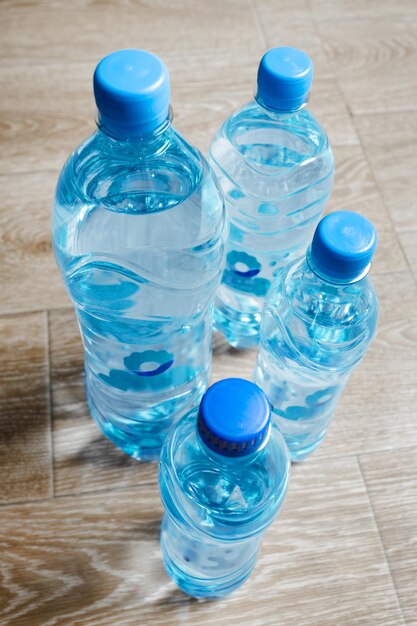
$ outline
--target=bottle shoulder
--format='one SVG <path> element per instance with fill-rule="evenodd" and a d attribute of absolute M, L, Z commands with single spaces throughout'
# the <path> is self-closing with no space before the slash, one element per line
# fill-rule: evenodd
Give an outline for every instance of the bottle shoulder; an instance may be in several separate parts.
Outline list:
<path fill-rule="evenodd" d="M 139 189 L 144 192 L 152 193 L 156 188 L 163 193 L 165 187 L 175 191 L 176 201 L 184 200 L 203 182 L 207 180 L 215 185 L 214 177 L 206 160 L 197 148 L 193 147 L 173 128 L 169 127 L 166 131 L 140 142 L 118 141 L 98 130 L 75 148 L 65 163 L 58 180 L 57 195 L 60 191 L 60 185 L 65 187 L 66 197 L 70 193 L 74 198 L 89 202 L 109 200 L 110 204 L 120 205 L 119 194 L 126 195 Z"/>
<path fill-rule="evenodd" d="M 172 274 L 183 268 L 181 276 L 191 278 L 191 262 L 199 266 L 194 272 L 195 281 L 211 276 L 208 268 L 216 269 L 216 278 L 223 254 L 226 225 L 224 201 L 213 173 L 203 156 L 187 142 L 170 126 L 164 134 L 152 137 L 157 144 L 150 147 L 150 140 L 141 145 L 113 140 L 99 130 L 74 150 L 65 165 L 58 180 L 53 207 L 52 234 L 55 252 L 63 272 L 72 271 L 75 262 L 112 262 L 144 275 L 164 272 L 170 267 Z"/>
<path fill-rule="evenodd" d="M 272 336 L 277 343 L 276 350 L 282 350 L 282 344 L 286 344 L 289 353 L 294 350 L 305 365 L 339 369 L 350 369 L 365 353 L 375 334 L 378 319 L 379 303 L 375 289 L 369 276 L 349 285 L 338 285 L 323 280 L 312 271 L 307 260 L 296 262 L 280 271 L 276 277 L 266 301 L 261 333 L 264 340 L 271 344 Z"/>
<path fill-rule="evenodd" d="M 222 457 L 216 454 L 212 455 L 201 441 L 196 430 L 195 414 L 183 419 L 167 439 L 161 457 L 161 489 L 162 495 L 169 493 L 169 499 L 182 515 L 194 525 L 211 534 L 227 535 L 231 534 L 244 536 L 258 532 L 268 525 L 276 515 L 282 503 L 288 483 L 289 465 L 287 449 L 280 433 L 276 426 L 272 426 L 267 444 L 250 459 Z"/>
<path fill-rule="evenodd" d="M 243 156 L 248 163 L 272 167 L 286 166 L 286 168 L 299 166 L 307 160 L 317 158 L 324 153 L 328 153 L 328 158 L 332 160 L 331 152 L 327 134 L 316 118 L 307 107 L 295 112 L 287 114 L 278 114 L 270 111 L 259 105 L 256 101 L 252 101 L 235 112 L 223 123 L 213 141 L 211 149 L 211 153 L 215 152 L 216 144 L 224 140 L 237 153 Z M 275 150 L 271 149 L 273 145 L 277 146 Z"/>

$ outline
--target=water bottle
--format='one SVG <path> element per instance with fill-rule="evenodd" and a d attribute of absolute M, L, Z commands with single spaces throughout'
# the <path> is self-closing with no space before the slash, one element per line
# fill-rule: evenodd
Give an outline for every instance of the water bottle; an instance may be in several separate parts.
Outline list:
<path fill-rule="evenodd" d="M 339 397 L 353 368 L 358 365 L 368 348 L 376 330 L 378 314 L 378 300 L 368 274 L 376 245 L 375 227 L 364 217 L 354 212 L 338 211 L 328 215 L 320 221 L 305 259 L 292 264 L 277 275 L 266 301 L 262 315 L 260 347 L 254 379 L 265 392 L 272 405 L 273 419 L 283 433 L 293 461 L 302 461 L 323 441 Z"/>
<path fill-rule="evenodd" d="M 199 151 L 186 142 L 171 125 L 169 76 L 165 65 L 158 57 L 144 50 L 122 50 L 106 56 L 98 65 L 94 75 L 94 90 L 98 113 L 97 130 L 70 155 L 58 179 L 53 217 L 53 245 L 58 265 L 75 308 L 84 345 L 87 401 L 91 414 L 105 435 L 128 454 L 144 460 L 157 459 L 167 431 L 172 423 L 198 405 L 207 385 L 211 361 L 211 331 L 214 296 L 221 277 L 224 253 L 225 219 L 223 199 L 210 167 Z"/>
<path fill-rule="evenodd" d="M 304 255 L 332 189 L 334 169 L 333 156 L 326 133 L 307 107 L 308 94 L 312 83 L 313 67 L 309 56 L 297 48 L 281 47 L 268 51 L 260 62 L 255 99 L 230 116 L 219 129 L 210 147 L 209 159 L 217 175 L 224 193 L 231 224 L 227 250 L 226 265 L 216 300 L 215 325 L 232 346 L 240 349 L 253 347 L 258 343 L 261 312 L 264 299 L 276 273 L 295 259 Z"/>
<path fill-rule="evenodd" d="M 218 382 L 210 387 L 203 397 L 197 416 L 195 411 L 184 417 L 168 436 L 162 450 L 160 464 L 160 489 L 165 512 L 161 529 L 161 550 L 168 573 L 182 590 L 194 597 L 219 597 L 229 594 L 243 583 L 253 570 L 264 532 L 276 516 L 284 500 L 289 476 L 289 459 L 287 447 L 277 427 L 270 422 L 270 406 L 264 394 L 254 383 L 239 378 L 230 378 Z"/>

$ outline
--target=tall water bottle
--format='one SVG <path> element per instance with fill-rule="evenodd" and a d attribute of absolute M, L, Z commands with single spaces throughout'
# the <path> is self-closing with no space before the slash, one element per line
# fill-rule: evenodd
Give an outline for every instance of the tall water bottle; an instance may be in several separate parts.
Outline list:
<path fill-rule="evenodd" d="M 172 423 L 198 404 L 207 384 L 211 361 L 211 330 L 214 296 L 221 276 L 224 252 L 225 220 L 222 196 L 211 170 L 203 156 L 174 130 L 171 123 L 169 77 L 166 67 L 158 57 L 144 50 L 122 50 L 109 55 L 98 64 L 94 76 L 94 90 L 98 113 L 98 130 L 73 151 L 61 172 L 57 186 L 53 218 L 53 243 L 57 261 L 75 308 L 84 344 L 87 401 L 91 414 L 105 435 L 128 454 L 146 460 L 156 459 L 167 431 Z"/>
<path fill-rule="evenodd" d="M 376 232 L 370 221 L 356 213 L 340 211 L 329 214 L 320 221 L 305 259 L 294 263 L 277 275 L 267 298 L 262 316 L 260 349 L 254 378 L 272 403 L 273 419 L 283 433 L 293 461 L 301 461 L 311 453 L 323 440 L 339 397 L 353 368 L 358 365 L 368 348 L 376 330 L 378 314 L 378 300 L 368 274 L 376 245 Z"/>
<path fill-rule="evenodd" d="M 258 344 L 260 319 L 263 302 L 275 274 L 284 266 L 304 255 L 332 189 L 334 169 L 333 156 L 326 133 L 306 106 L 313 75 L 312 62 L 306 53 L 294 48 L 280 47 L 268 51 L 260 61 L 255 99 L 233 114 L 223 123 L 212 142 L 208 156 L 223 189 L 231 223 L 226 265 L 216 301 L 215 324 L 233 347 L 248 348 Z"/>
<path fill-rule="evenodd" d="M 170 576 L 183 591 L 195 597 L 216 597 L 228 595 L 246 580 L 254 568 L 264 532 L 276 516 L 284 500 L 289 476 L 289 459 L 287 447 L 278 428 L 270 423 L 270 406 L 263 392 L 255 384 L 242 379 L 232 378 L 220 381 L 210 387 L 203 397 L 197 417 L 195 411 L 183 418 L 168 436 L 162 450 L 160 464 L 160 489 L 165 512 L 161 529 L 161 548 L 165 565 Z"/>

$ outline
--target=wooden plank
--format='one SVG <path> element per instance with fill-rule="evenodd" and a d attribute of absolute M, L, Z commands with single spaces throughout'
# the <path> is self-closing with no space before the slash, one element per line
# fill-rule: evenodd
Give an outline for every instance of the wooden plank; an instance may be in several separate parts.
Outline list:
<path fill-rule="evenodd" d="M 416 512 L 417 490 L 417 447 L 376 454 L 366 454 L 360 457 L 360 461 L 377 523 L 380 530 L 382 540 L 407 624 L 411 626 L 417 624 L 417 599 L 416 592 L 417 570 L 417 521 Z M 417 425 L 417 413 L 415 413 L 416 423 Z"/>
<path fill-rule="evenodd" d="M 360 137 L 385 203 L 388 208 L 395 227 L 399 230 L 406 230 L 416 227 L 417 223 L 416 215 L 417 207 L 417 184 L 415 174 L 417 167 L 417 154 L 415 148 L 415 138 L 417 134 L 417 117 L 415 112 L 405 112 L 400 114 L 396 113 L 387 113 L 375 115 L 366 115 L 355 118 L 355 123 L 359 133 Z"/>
<path fill-rule="evenodd" d="M 204 50 L 211 53 L 213 49 L 231 49 L 244 50 L 260 44 L 249 0 L 211 0 L 210 4 L 202 0 L 187 0 L 150 2 L 141 0 L 128 0 L 118 3 L 108 1 L 80 0 L 73 2 L 58 0 L 52 2 L 44 1 L 29 4 L 24 2 L 0 4 L 0 60 L 8 62 L 17 60 L 27 62 L 98 60 L 113 50 L 131 47 L 139 47 L 159 53 L 175 50 L 190 52 Z"/>
<path fill-rule="evenodd" d="M 320 33 L 315 22 L 307 0 L 294 0 L 290 3 L 279 0 L 254 0 L 255 9 L 265 38 L 266 47 L 285 46 L 296 46 L 306 51 L 312 57 L 317 77 L 324 78 L 333 78 L 333 69 L 329 63 L 325 53 Z"/>
<path fill-rule="evenodd" d="M 0 367 L 2 378 L 0 389 L 0 451 L 2 478 L 0 485 L 0 504 L 23 501 L 34 500 L 52 495 L 52 456 L 50 443 L 49 416 L 48 367 L 46 316 L 43 312 L 11 317 L 0 317 Z"/>
<path fill-rule="evenodd" d="M 281 515 L 268 532 L 254 574 L 244 587 L 226 600 L 210 602 L 192 600 L 177 590 L 163 569 L 158 542 L 161 507 L 157 491 L 152 485 L 107 494 L 60 498 L 32 505 L 3 508 L 0 533 L 3 567 L 7 573 L 0 585 L 4 601 L 0 610 L 0 620 L 8 626 L 91 625 L 179 626 L 186 623 L 196 626 L 212 626 L 219 624 L 262 626 L 305 626 L 314 624 L 348 626 L 352 624 L 398 626 L 403 623 L 397 600 L 357 462 L 353 457 L 312 464 L 308 473 L 302 465 L 294 468 L 290 493 Z"/>
<path fill-rule="evenodd" d="M 398 233 L 398 236 L 403 248 L 405 253 L 412 272 L 417 280 L 417 230 L 410 230 L 408 231 L 402 231 Z"/>
<path fill-rule="evenodd" d="M 383 18 L 388 21 L 390 18 L 395 17 L 411 18 L 417 11 L 417 6 L 414 0 L 399 0 L 395 2 L 388 0 L 367 0 L 367 2 L 362 2 L 362 0 L 339 0 L 335 2 L 332 0 L 310 0 L 313 15 L 320 20 L 333 20 L 337 18 L 344 21 L 352 19 L 354 20 L 366 18 L 373 19 L 377 16 L 379 18 Z"/>
<path fill-rule="evenodd" d="M 0 159 L 0 170 L 1 174 L 21 172 L 25 173 L 44 170 L 53 170 L 57 174 L 72 150 L 95 130 L 95 109 L 92 86 L 92 79 L 95 65 L 94 61 L 87 63 L 66 63 L 63 71 L 63 63 L 11 63 L 0 69 L 0 87 L 2 95 L 0 106 L 0 114 L 4 123 L 0 129 L 0 144 L 2 148 Z M 52 192 L 48 203 L 52 204 Z"/>
<path fill-rule="evenodd" d="M 48 308 L 67 306 L 69 301 L 52 252 L 50 228 L 52 202 L 57 175 L 57 171 L 19 175 L 0 176 L 3 193 L 0 217 L 0 285 L 2 296 L 2 313 L 37 310 Z"/>
<path fill-rule="evenodd" d="M 344 100 L 337 82 L 334 78 L 321 78 L 320 70 L 315 69 L 314 78 L 309 103 L 309 107 L 327 133 L 331 146 L 355 145 L 359 143 L 359 139 L 347 106 Z"/>
<path fill-rule="evenodd" d="M 354 115 L 364 113 L 410 110 L 416 108 L 415 95 L 417 88 L 417 77 L 414 71 L 417 57 L 417 29 L 412 18 L 403 17 L 399 19 L 382 19 L 377 15 L 369 19 L 351 20 L 346 23 L 343 19 L 327 20 L 316 20 L 327 56 L 333 66 L 335 75 L 338 79 L 340 88 Z"/>

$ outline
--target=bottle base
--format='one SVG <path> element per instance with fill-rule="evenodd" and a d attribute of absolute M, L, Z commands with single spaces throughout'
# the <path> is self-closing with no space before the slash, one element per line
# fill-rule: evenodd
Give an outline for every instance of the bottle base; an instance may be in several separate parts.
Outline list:
<path fill-rule="evenodd" d="M 88 393 L 87 394 L 87 403 L 89 410 L 91 416 L 101 431 L 112 443 L 126 454 L 140 461 L 150 462 L 159 460 L 160 451 L 164 441 L 166 433 L 162 436 L 159 434 L 150 432 L 144 433 L 142 428 L 132 420 L 124 420 L 123 428 L 116 426 L 113 420 L 108 419 L 101 415 Z"/>
<path fill-rule="evenodd" d="M 164 565 L 170 577 L 183 592 L 192 597 L 212 599 L 221 598 L 228 596 L 244 584 L 254 568 L 256 562 L 250 563 L 250 569 L 245 569 L 245 575 L 239 572 L 239 578 L 229 576 L 215 580 L 209 580 L 195 577 L 186 574 L 178 568 L 169 556 L 164 546 L 163 540 L 161 543 L 161 547 Z"/>
<path fill-rule="evenodd" d="M 231 319 L 224 310 L 216 308 L 214 314 L 214 329 L 223 334 L 229 344 L 235 349 L 244 350 L 255 348 L 259 345 L 260 314 L 252 314 L 250 315 L 242 314 L 240 319 Z"/>
<path fill-rule="evenodd" d="M 120 392 L 112 388 L 102 389 L 93 375 L 87 368 L 86 373 L 86 399 L 91 416 L 105 436 L 116 446 L 128 455 L 140 461 L 158 461 L 161 449 L 167 435 L 172 426 L 184 415 L 198 406 L 207 385 L 207 381 L 202 379 L 191 389 L 186 393 L 158 403 L 146 403 L 142 400 L 141 408 L 131 401 L 123 414 L 115 409 L 121 407 L 126 395 L 123 391 L 121 397 L 117 396 Z"/>
<path fill-rule="evenodd" d="M 302 447 L 293 442 L 286 440 L 287 446 L 290 454 L 290 458 L 292 463 L 296 463 L 301 462 L 311 455 L 320 445 L 324 439 L 327 431 L 324 431 L 319 438 L 312 443 L 307 446 Z"/>

